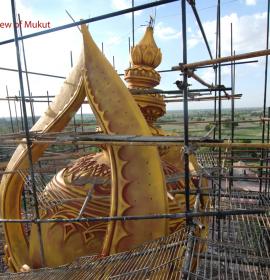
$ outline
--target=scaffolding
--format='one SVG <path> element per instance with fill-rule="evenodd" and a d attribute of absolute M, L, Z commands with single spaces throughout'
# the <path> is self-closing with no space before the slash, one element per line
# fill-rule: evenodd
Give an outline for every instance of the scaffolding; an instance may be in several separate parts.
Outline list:
<path fill-rule="evenodd" d="M 27 145 L 29 169 L 19 169 L 14 172 L 20 176 L 24 183 L 22 214 L 22 219 L 0 219 L 0 279 L 75 279 L 81 278 L 86 279 L 270 279 L 270 169 L 269 162 L 270 136 L 270 108 L 267 108 L 267 96 L 269 25 L 270 0 L 268 2 L 267 25 L 267 41 L 265 50 L 236 56 L 233 51 L 233 31 L 231 25 L 231 56 L 221 58 L 221 2 L 217 0 L 216 57 L 212 53 L 194 0 L 162 0 L 136 6 L 132 0 L 132 7 L 127 9 L 79 21 L 27 35 L 18 34 L 14 27 L 14 38 L 0 42 L 0 46 L 6 44 L 15 43 L 17 52 L 18 69 L 0 68 L 0 71 L 9 71 L 18 72 L 20 83 L 19 95 L 11 95 L 6 87 L 6 98 L 1 98 L 0 102 L 7 102 L 10 115 L 9 121 L 10 133 L 0 135 L 0 148 L 4 148 L 6 153 L 0 157 L 0 177 L 6 173 L 5 167 L 16 146 L 22 143 Z M 50 103 L 54 95 L 34 95 L 30 92 L 28 83 L 28 97 L 25 93 L 22 75 L 39 75 L 57 79 L 66 78 L 59 75 L 32 72 L 23 67 L 19 47 L 27 39 L 97 21 L 132 13 L 132 42 L 134 46 L 134 15 L 136 11 L 171 3 L 177 1 L 181 3 L 183 54 L 182 62 L 168 70 L 158 71 L 161 73 L 174 71 L 182 73 L 183 79 L 177 90 L 160 91 L 166 102 L 183 102 L 183 123 L 172 122 L 172 124 L 181 127 L 184 136 L 147 137 L 131 135 L 105 135 L 92 129 L 96 126 L 95 121 L 86 123 L 81 109 L 79 117 L 74 117 L 65 132 L 51 133 L 30 132 L 29 127 L 35 123 L 35 102 Z M 90 153 L 92 147 L 101 147 L 104 143 L 114 145 L 183 146 L 184 172 L 172 175 L 165 174 L 166 182 L 175 183 L 181 178 L 184 182 L 184 191 L 171 190 L 172 194 L 178 193 L 185 196 L 185 209 L 183 213 L 160 214 L 135 216 L 93 217 L 83 217 L 82 213 L 87 210 L 88 199 L 110 201 L 110 192 L 106 188 L 112 179 L 108 176 L 103 179 L 94 177 L 89 182 L 105 188 L 105 194 L 101 197 L 95 197 L 95 188 L 85 197 L 78 197 L 74 203 L 78 203 L 80 211 L 74 214 L 74 218 L 64 219 L 41 219 L 39 215 L 40 209 L 44 210 L 68 202 L 72 198 L 62 193 L 44 194 L 43 190 L 52 177 L 70 162 Z M 34 269 L 29 272 L 9 273 L 4 260 L 5 243 L 2 227 L 4 223 L 24 223 L 25 233 L 30 233 L 32 224 L 38 224 L 41 252 L 43 247 L 40 227 L 42 223 L 65 222 L 84 223 L 116 220 L 120 221 L 146 219 L 179 219 L 184 218 L 187 226 L 168 236 L 144 244 L 130 251 L 101 258 L 96 255 L 78 258 L 74 262 L 55 268 Z M 261 117 L 251 122 L 262 125 L 261 139 L 247 139 L 249 143 L 243 143 L 235 135 L 236 125 L 250 121 L 236 121 L 234 100 L 243 96 L 235 93 L 235 64 L 256 63 L 258 60 L 241 60 L 261 56 L 266 56 L 263 108 Z M 211 59 L 189 64 L 187 60 L 186 4 L 191 6 Z M 214 116 L 211 122 L 189 120 L 188 102 L 214 100 Z M 32 159 L 31 146 L 33 142 L 37 144 L 48 144 L 62 148 L 57 151 L 48 148 L 35 165 Z M 206 84 L 195 74 L 195 70 L 204 67 L 215 67 L 215 85 Z M 190 126 L 194 123 L 211 124 L 211 129 L 202 137 L 190 137 Z M 207 238 L 198 238 L 194 233 L 202 217 L 209 217 L 209 230 Z M 231 85 L 227 87 L 221 86 L 221 67 L 231 65 Z M 200 183 L 203 178 L 208 178 L 208 187 L 195 192 L 190 190 L 190 182 L 195 176 Z M 222 119 L 222 100 L 231 100 L 230 121 Z M 189 159 L 192 153 L 198 158 L 199 171 L 195 175 L 190 171 Z M 200 211 L 195 207 L 201 197 L 209 197 L 209 207 L 204 211 Z M 193 78 L 207 88 L 189 89 L 188 78 Z M 230 135 L 224 138 L 221 128 L 225 122 L 230 124 Z M 11 0 L 13 21 L 16 22 L 15 0 Z M 140 90 L 132 94 L 152 94 L 151 90 Z M 31 116 L 27 115 L 26 104 L 30 104 Z M 26 58 L 22 47 L 24 64 L 26 67 Z M 191 197 L 195 197 L 195 204 L 191 206 Z M 165 122 L 160 121 L 156 124 L 163 126 Z M 245 162 L 236 165 L 236 161 Z"/>

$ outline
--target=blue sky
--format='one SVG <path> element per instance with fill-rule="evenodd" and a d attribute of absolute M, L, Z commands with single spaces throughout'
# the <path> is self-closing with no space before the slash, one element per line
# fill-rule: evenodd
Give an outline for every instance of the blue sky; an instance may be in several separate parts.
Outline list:
<path fill-rule="evenodd" d="M 237 53 L 241 53 L 264 49 L 266 44 L 266 22 L 267 0 L 221 0 L 222 55 L 228 55 L 230 51 L 230 23 L 233 22 L 234 36 L 234 48 Z M 92 17 L 130 7 L 132 0 L 48 0 L 44 1 L 38 0 L 17 0 L 17 10 L 23 20 L 50 22 L 52 27 L 71 22 L 65 11 L 66 8 L 76 20 Z M 73 51 L 74 61 L 79 54 L 82 44 L 81 36 L 76 27 L 72 29 L 25 40 L 25 46 L 29 71 L 38 71 L 66 76 L 70 69 L 69 51 Z M 143 34 L 145 25 L 150 16 L 156 13 L 155 34 L 155 39 L 163 54 L 163 60 L 158 69 L 168 69 L 182 61 L 182 51 L 180 1 L 170 4 L 137 12 L 135 16 L 135 41 L 139 40 Z M 105 54 L 110 61 L 115 57 L 116 70 L 121 74 L 128 66 L 128 37 L 132 36 L 130 14 L 90 24 L 89 29 L 100 48 L 103 41 Z M 237 107 L 247 107 L 262 106 L 263 102 L 264 58 L 256 64 L 236 66 L 236 93 L 243 93 L 243 98 L 235 102 Z M 187 3 L 188 51 L 188 61 L 208 59 L 208 54 L 204 45 L 191 9 Z M 196 0 L 197 9 L 203 23 L 213 53 L 215 53 L 216 0 Z M 50 79 L 42 77 L 30 76 L 30 84 L 33 95 L 45 95 L 47 90 L 53 95 L 57 93 L 63 81 L 58 79 Z M 17 95 L 19 87 L 18 82 L 18 77 L 15 73 L 1 72 L 0 79 L 0 97 L 5 96 L 5 86 L 7 85 L 11 95 Z M 13 44 L 0 46 L 0 66 L 16 68 L 15 50 Z M 159 88 L 166 90 L 175 89 L 173 82 L 179 78 L 179 73 L 162 74 L 162 81 Z M 1 7 L 0 14 L 0 22 L 6 22 L 11 21 L 10 0 L 0 0 Z M 188 105 L 191 109 L 212 108 L 213 102 L 192 102 Z M 213 73 L 211 69 L 197 71 L 197 74 L 209 82 L 213 82 Z M 222 83 L 230 87 L 230 70 L 227 66 L 222 69 L 223 78 Z M 0 41 L 13 37 L 12 30 L 0 29 Z M 6 103 L 1 101 L 1 115 L 8 115 Z M 169 104 L 168 109 L 182 109 L 182 103 Z M 45 110 L 46 104 L 37 104 L 37 113 L 41 113 Z M 150 0 L 135 0 L 135 5 L 152 2 Z M 24 34 L 35 32 L 37 29 L 23 29 Z M 200 87 L 195 81 L 189 80 L 193 88 Z M 84 112 L 90 112 L 88 106 L 84 104 Z M 222 106 L 227 107 L 231 104 L 226 101 Z"/>

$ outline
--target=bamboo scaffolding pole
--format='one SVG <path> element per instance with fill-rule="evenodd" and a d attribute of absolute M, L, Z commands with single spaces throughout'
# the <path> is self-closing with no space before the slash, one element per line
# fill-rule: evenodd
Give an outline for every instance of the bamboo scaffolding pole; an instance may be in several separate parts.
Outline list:
<path fill-rule="evenodd" d="M 36 143 L 44 141 L 50 141 L 49 143 L 53 142 L 58 143 L 66 142 L 89 141 L 98 141 L 98 143 L 110 144 L 111 141 L 116 142 L 132 143 L 139 142 L 165 142 L 163 143 L 172 142 L 183 142 L 185 138 L 178 136 L 151 136 L 129 135 L 113 135 L 101 134 L 95 133 L 88 135 L 88 133 L 84 133 L 83 135 L 78 135 L 71 133 L 70 135 L 66 134 L 67 135 L 39 134 L 41 135 L 35 134 L 30 136 L 31 141 Z M 200 137 L 193 137 L 190 141 L 200 141 Z M 20 143 L 24 143 L 25 139 L 17 139 Z M 3 137 L 1 143 L 9 142 L 10 140 L 6 141 Z M 209 139 L 209 142 L 214 141 L 214 140 Z"/>
<path fill-rule="evenodd" d="M 179 64 L 179 66 L 174 66 L 173 65 L 172 70 L 180 70 L 182 71 L 186 69 L 194 69 L 201 66 L 212 65 L 218 64 L 218 63 L 235 61 L 250 58 L 264 56 L 270 55 L 270 49 L 265 49 L 267 50 L 262 50 L 246 53 L 237 55 L 222 57 L 210 60 L 205 60 L 197 62 L 184 64 Z"/>
<path fill-rule="evenodd" d="M 90 148 L 91 146 L 108 145 L 119 145 L 156 146 L 183 146 L 183 138 L 179 137 L 170 137 L 166 136 L 162 137 L 148 137 L 137 136 L 130 139 L 130 135 L 125 138 L 121 137 L 121 140 L 108 137 L 104 140 L 102 139 L 98 140 L 93 138 L 83 140 L 77 139 L 68 140 L 60 139 L 32 139 L 30 140 L 36 144 L 45 144 L 47 143 L 51 145 L 72 145 L 77 144 L 84 145 L 88 144 Z M 232 148 L 239 148 L 266 149 L 270 148 L 270 143 L 226 143 L 214 141 L 213 142 L 209 141 L 191 138 L 190 140 L 194 148 L 203 147 L 211 147 Z M 26 144 L 26 141 L 17 139 L 15 140 L 7 140 L 1 139 L 2 146 L 13 144 L 15 145 L 20 144 Z M 238 152 L 256 152 L 256 150 L 244 150 Z"/>
<path fill-rule="evenodd" d="M 87 134 L 84 132 L 76 132 L 76 133 L 72 131 L 73 132 L 68 131 L 52 132 L 45 132 L 45 133 L 41 131 L 29 131 L 29 134 L 31 138 L 40 137 L 55 137 L 60 135 L 61 136 L 71 136 L 90 135 L 98 135 L 101 133 L 95 132 L 87 132 Z M 24 132 L 20 132 L 18 133 L 12 133 L 4 134 L 0 135 L 0 140 L 5 139 L 13 139 L 26 137 Z"/>
<path fill-rule="evenodd" d="M 33 138 L 31 138 L 32 143 L 39 144 L 73 144 L 77 143 L 84 144 L 105 144 L 115 145 L 120 144 L 126 145 L 138 143 L 140 145 L 165 145 L 170 143 L 178 145 L 185 140 L 181 137 L 177 136 L 147 136 L 125 135 L 112 135 L 96 134 L 91 135 L 75 136 L 66 136 L 60 137 L 62 136 L 53 137 L 41 135 L 42 136 L 36 136 Z M 6 140 L 1 138 L 1 144 L 9 144 L 13 143 L 18 144 L 22 143 L 22 144 L 26 143 L 25 139 L 14 139 L 16 140 L 10 139 Z M 201 139 L 197 137 L 198 138 L 192 138 L 189 140 L 198 142 Z M 211 141 L 210 139 L 207 141 Z"/>
<path fill-rule="evenodd" d="M 172 219 L 187 218 L 185 219 L 196 217 L 207 217 L 211 216 L 220 217 L 224 217 L 234 215 L 264 214 L 268 212 L 268 211 L 262 208 L 255 209 L 246 209 L 224 210 L 215 211 L 197 212 L 190 212 L 170 214 L 154 214 L 150 215 L 128 216 L 121 216 L 99 217 L 101 216 L 95 217 L 82 218 L 64 219 L 59 218 L 49 219 L 0 219 L 0 223 L 33 223 L 37 224 L 44 223 L 64 223 L 69 222 L 73 223 L 80 222 L 97 222 L 104 221 L 102 222 L 119 221 L 136 220 L 159 219 Z"/>
<path fill-rule="evenodd" d="M 92 145 L 126 145 L 149 146 L 183 146 L 184 139 L 182 137 L 168 136 L 143 136 L 121 135 L 92 135 L 80 137 L 69 137 L 63 138 L 59 137 L 55 139 L 51 138 L 41 137 L 38 139 L 31 139 L 32 143 L 39 144 L 60 145 L 72 145 L 76 144 L 83 145 L 87 144 Z M 270 149 L 270 143 L 228 143 L 218 142 L 218 140 L 204 139 L 194 138 L 190 138 L 193 148 L 204 147 L 231 149 L 234 148 L 247 148 Z M 26 140 L 6 140 L 2 139 L 1 144 L 26 144 Z"/>

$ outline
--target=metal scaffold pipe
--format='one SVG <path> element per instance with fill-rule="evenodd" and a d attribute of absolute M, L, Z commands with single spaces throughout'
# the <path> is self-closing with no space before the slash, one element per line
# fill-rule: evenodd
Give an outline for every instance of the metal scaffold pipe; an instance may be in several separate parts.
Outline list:
<path fill-rule="evenodd" d="M 197 62 L 191 63 L 186 64 L 186 63 L 181 64 L 178 66 L 176 66 L 172 67 L 172 70 L 177 70 L 194 69 L 198 67 L 209 65 L 214 65 L 218 63 L 235 61 L 250 58 L 264 56 L 270 55 L 270 49 L 265 49 L 267 50 L 262 50 L 246 53 L 237 55 L 222 57 L 211 60 L 205 60 Z"/>
<path fill-rule="evenodd" d="M 188 110 L 188 77 L 187 73 L 184 73 L 183 78 L 183 99 L 184 121 L 184 155 L 185 185 L 185 197 L 186 211 L 189 212 L 190 210 L 189 191 L 190 193 L 189 181 L 190 183 L 189 176 L 189 141 Z M 183 62 L 187 64 L 187 44 L 186 23 L 186 0 L 182 0 L 182 28 L 183 50 Z M 189 224 L 192 220 L 191 219 L 187 219 L 187 223 Z"/>
<path fill-rule="evenodd" d="M 74 144 L 83 145 L 87 144 L 92 145 L 126 145 L 149 146 L 183 146 L 185 140 L 181 137 L 167 136 L 152 136 L 146 137 L 142 136 L 122 135 L 111 135 L 105 136 L 107 135 L 96 134 L 98 135 L 92 135 L 80 137 L 62 137 L 53 138 L 41 137 L 37 140 L 31 139 L 32 143 L 39 144 L 60 145 L 72 145 Z M 203 147 L 220 148 L 228 149 L 237 148 L 247 148 L 270 149 L 270 143 L 228 143 L 220 142 L 217 140 L 206 139 L 190 138 L 189 141 L 193 148 Z M 1 139 L 1 145 L 20 144 L 26 144 L 26 140 L 15 140 L 9 139 L 7 140 Z"/>
<path fill-rule="evenodd" d="M 31 145 L 31 141 L 29 131 L 27 116 L 26 104 L 25 99 L 23 79 L 22 72 L 22 68 L 20 55 L 20 51 L 18 37 L 18 32 L 16 26 L 16 13 L 15 0 L 11 0 L 12 17 L 13 23 L 14 29 L 13 27 L 14 33 L 14 39 L 16 50 L 17 61 L 18 69 L 19 80 L 20 86 L 21 102 L 23 118 L 23 122 L 25 130 L 26 143 L 27 147 L 27 152 L 29 164 L 29 168 L 32 186 L 34 202 L 35 214 L 37 219 L 40 219 L 38 205 L 37 191 L 35 183 L 35 176 L 34 172 L 32 154 Z M 44 250 L 42 238 L 41 226 L 39 223 L 38 228 L 38 236 L 39 240 L 40 250 L 41 261 L 42 265 L 45 265 L 44 254 Z"/>
<path fill-rule="evenodd" d="M 119 11 L 106 14 L 91 18 L 74 22 L 42 31 L 37 32 L 19 37 L 16 39 L 21 40 L 36 37 L 42 35 L 55 32 L 66 29 L 79 26 L 85 24 L 92 23 L 90 22 L 95 22 L 106 19 L 111 18 L 122 15 L 145 9 L 162 5 L 178 1 L 180 0 L 159 0 L 161 1 L 156 1 L 145 4 L 139 5 L 132 8 L 124 9 Z M 13 42 L 16 40 L 14 39 L 9 39 L 4 41 L 0 42 L 0 45 L 8 44 Z"/>
<path fill-rule="evenodd" d="M 234 215 L 262 214 L 267 213 L 267 210 L 258 208 L 259 209 L 245 209 L 225 210 L 215 211 L 199 212 L 195 212 L 168 214 L 154 214 L 150 215 L 130 216 L 121 216 L 99 217 L 76 218 L 68 219 L 57 218 L 49 219 L 0 219 L 0 223 L 33 223 L 37 224 L 48 223 L 64 223 L 69 222 L 73 223 L 80 222 L 97 222 L 102 221 L 106 222 L 115 221 L 140 220 L 145 219 L 172 219 L 187 218 L 185 219 L 196 217 L 207 217 L 211 216 L 220 217 L 224 217 Z"/>

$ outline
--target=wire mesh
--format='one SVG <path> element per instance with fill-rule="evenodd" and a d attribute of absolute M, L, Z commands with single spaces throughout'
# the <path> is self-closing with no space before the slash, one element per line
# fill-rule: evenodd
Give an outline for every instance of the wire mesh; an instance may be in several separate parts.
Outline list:
<path fill-rule="evenodd" d="M 7 269 L 7 267 L 4 260 L 4 250 L 5 242 L 3 228 L 1 223 L 0 225 L 0 273 L 5 272 Z"/>
<path fill-rule="evenodd" d="M 221 226 L 221 240 L 211 239 L 211 229 L 207 239 L 202 239 L 195 236 L 188 237 L 188 228 L 179 231 L 167 237 L 161 238 L 145 244 L 133 250 L 103 258 L 96 256 L 83 257 L 78 259 L 71 264 L 52 269 L 43 269 L 35 270 L 25 273 L 7 273 L 0 275 L 0 279 L 41 279 L 45 278 L 54 279 L 78 279 L 82 277 L 85 279 L 181 279 L 182 276 L 188 279 L 269 279 L 270 275 L 270 269 L 269 246 L 270 244 L 269 233 L 270 226 L 269 221 L 269 215 L 238 216 L 233 216 L 222 219 Z M 183 263 L 185 259 L 185 255 L 188 241 L 191 242 L 191 262 L 186 271 L 183 271 Z"/>
<path fill-rule="evenodd" d="M 98 256 L 90 256 L 82 257 L 69 264 L 55 268 L 45 268 L 31 271 L 27 273 L 0 273 L 0 279 L 111 279 L 250 279 L 270 279 L 270 230 L 269 211 L 264 214 L 257 215 L 253 214 L 245 215 L 222 216 L 222 210 L 245 209 L 262 209 L 269 210 L 270 204 L 269 193 L 256 192 L 260 181 L 256 180 L 250 189 L 233 179 L 236 183 L 233 189 L 227 188 L 227 181 L 222 179 L 220 184 L 212 177 L 213 186 L 209 186 L 208 193 L 212 209 L 221 210 L 220 216 L 209 219 L 209 231 L 206 239 L 196 237 L 196 226 L 194 231 L 187 227 L 168 236 L 145 244 L 130 251 L 102 258 Z M 17 170 L 24 182 L 24 189 L 22 197 L 22 218 L 34 218 L 32 179 L 34 179 L 37 190 L 39 207 L 44 210 L 67 203 L 71 201 L 78 204 L 78 216 L 84 202 L 88 203 L 85 196 L 74 198 L 59 191 L 49 192 L 44 190 L 53 176 L 63 167 L 67 165 L 70 158 L 65 160 L 44 160 L 35 167 L 36 170 L 46 169 L 50 171 L 45 174 L 41 172 L 36 172 L 31 180 L 28 170 Z M 228 166 L 228 161 L 219 162 L 213 151 L 209 151 L 197 153 L 198 162 L 202 168 L 201 172 L 205 177 L 228 174 L 228 170 L 235 166 Z M 4 239 L 2 225 L 0 223 L 0 272 L 4 272 L 7 268 L 3 261 L 4 249 Z M 175 174 L 166 177 L 167 183 L 176 183 L 183 174 Z M 99 199 L 108 201 L 110 193 L 102 197 L 96 197 L 94 188 L 91 203 Z M 23 137 L 24 133 L 13 134 L 9 138 Z M 24 232 L 29 233 L 32 225 L 26 224 Z M 0 161 L 9 160 L 7 154 L 0 156 Z M 104 182 L 99 181 L 99 185 L 109 184 L 110 179 L 106 178 Z M 69 148 L 72 153 L 77 150 L 78 146 Z M 16 111 L 17 129 L 20 130 L 19 122 Z M 250 184 L 250 180 L 246 176 L 244 184 Z M 43 135 L 44 139 L 51 140 L 50 135 Z M 93 176 L 87 180 L 96 180 Z M 228 156 L 226 151 L 222 156 Z M 15 147 L 11 146 L 10 153 Z M 2 140 L 8 137 L 3 135 Z M 267 181 L 269 189 L 269 176 Z"/>

